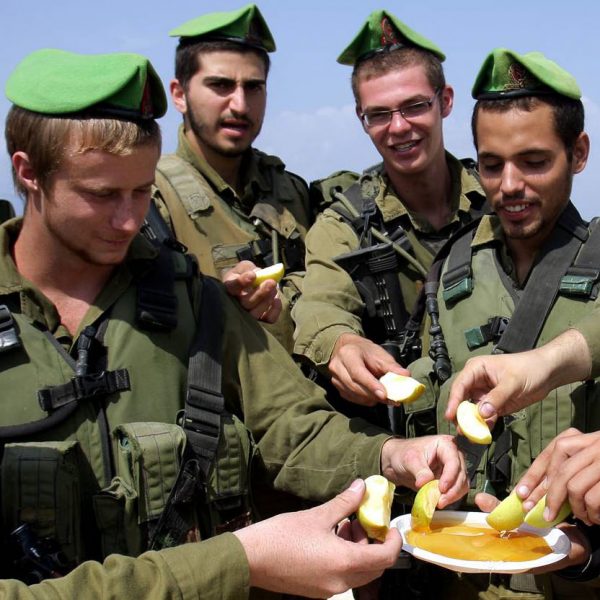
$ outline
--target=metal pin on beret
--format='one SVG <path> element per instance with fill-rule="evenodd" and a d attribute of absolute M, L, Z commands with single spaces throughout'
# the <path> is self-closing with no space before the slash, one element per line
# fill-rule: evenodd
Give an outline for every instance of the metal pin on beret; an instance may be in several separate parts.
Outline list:
<path fill-rule="evenodd" d="M 181 41 L 222 40 L 231 41 L 263 50 L 272 53 L 276 48 L 274 40 L 265 20 L 256 5 L 250 4 L 236 11 L 210 13 L 188 21 L 180 26 L 173 29 L 168 33 L 172 37 L 180 37 Z"/>
<path fill-rule="evenodd" d="M 131 119 L 155 119 L 164 115 L 167 109 L 167 100 L 161 81 L 148 59 L 140 55 L 131 53 L 119 53 L 88 55 L 53 49 L 44 49 L 33 52 L 20 62 L 8 78 L 5 88 L 6 97 L 15 105 L 28 110 L 49 115 L 74 115 L 84 113 L 93 115 Z"/>
<path fill-rule="evenodd" d="M 476 99 L 497 99 L 550 94 L 561 95 L 574 99 L 581 99 L 581 91 L 574 77 L 557 64 L 539 52 L 532 52 L 521 55 L 513 51 L 503 48 L 496 48 L 486 58 L 477 76 L 472 89 L 472 96 Z"/>
<path fill-rule="evenodd" d="M 338 63 L 352 66 L 380 52 L 391 51 L 401 47 L 415 47 L 423 49 L 432 53 L 441 61 L 445 61 L 445 56 L 438 46 L 409 27 L 389 12 L 382 10 L 378 10 L 371 13 L 355 37 L 337 59 Z"/>

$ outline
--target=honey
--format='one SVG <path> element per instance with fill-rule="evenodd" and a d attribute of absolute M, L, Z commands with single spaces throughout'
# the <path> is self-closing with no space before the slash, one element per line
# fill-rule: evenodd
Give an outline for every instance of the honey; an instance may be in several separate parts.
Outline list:
<path fill-rule="evenodd" d="M 507 533 L 501 534 L 495 530 L 483 527 L 466 525 L 462 523 L 438 521 L 431 524 L 431 530 L 416 531 L 410 530 L 406 535 L 408 543 L 415 547 L 440 555 L 455 559 L 474 561 L 517 562 L 534 560 L 549 554 L 553 551 L 543 538 L 529 533 L 512 531 Z"/>

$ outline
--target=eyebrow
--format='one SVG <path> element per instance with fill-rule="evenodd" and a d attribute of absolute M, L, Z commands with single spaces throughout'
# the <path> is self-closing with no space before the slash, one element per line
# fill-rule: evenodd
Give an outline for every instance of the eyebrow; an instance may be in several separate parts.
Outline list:
<path fill-rule="evenodd" d="M 237 83 L 236 79 L 230 77 L 214 75 L 209 75 L 203 78 L 203 82 L 207 84 L 218 83 L 222 83 L 235 84 Z M 250 83 L 253 84 L 266 84 L 266 79 L 262 78 L 251 78 L 242 80 L 241 84 L 246 85 Z"/>
<path fill-rule="evenodd" d="M 366 108 L 363 112 L 386 112 L 392 110 L 396 110 L 399 108 L 405 107 L 423 102 L 429 101 L 430 97 L 420 94 L 419 94 L 402 102 L 399 106 L 395 108 L 391 108 L 387 106 L 375 106 Z"/>
<path fill-rule="evenodd" d="M 548 154 L 550 150 L 542 148 L 529 148 L 521 151 L 516 154 L 517 157 L 521 157 L 533 154 Z M 502 158 L 501 156 L 492 152 L 478 152 L 478 159 L 495 158 Z"/>

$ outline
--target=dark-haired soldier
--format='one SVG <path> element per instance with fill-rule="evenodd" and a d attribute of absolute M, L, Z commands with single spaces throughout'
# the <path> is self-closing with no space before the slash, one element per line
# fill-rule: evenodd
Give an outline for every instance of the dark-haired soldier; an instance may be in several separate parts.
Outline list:
<path fill-rule="evenodd" d="M 486 58 L 474 84 L 473 134 L 482 186 L 493 212 L 454 240 L 439 270 L 439 320 L 455 372 L 459 372 L 470 358 L 493 354 L 509 354 L 540 347 L 596 312 L 600 271 L 600 231 L 597 220 L 584 221 L 570 199 L 573 177 L 587 166 L 589 139 L 584 130 L 584 113 L 580 89 L 571 75 L 539 52 L 521 54 L 499 47 Z M 600 425 L 600 390 L 597 378 L 571 385 L 562 385 L 528 406 L 516 397 L 513 411 L 503 411 L 504 417 L 495 420 L 491 446 L 472 444 L 462 438 L 460 444 L 467 454 L 471 491 L 465 506 L 472 507 L 476 492 L 486 492 L 501 499 L 510 493 L 532 461 L 562 432 L 574 426 L 583 433 L 597 430 Z M 598 535 L 580 522 L 561 525 L 571 541 L 571 551 L 564 561 L 546 567 L 553 575 L 498 575 L 462 578 L 473 597 L 488 598 L 597 598 L 598 560 L 592 561 L 590 551 L 598 549 Z M 440 432 L 455 431 L 444 419 L 452 378 L 443 384 L 435 377 L 428 358 L 409 365 L 413 375 L 427 381 L 429 391 L 413 405 L 414 414 L 425 415 L 428 410 L 437 411 L 437 427 Z M 490 509 L 496 501 L 483 494 L 476 501 L 481 508 Z M 468 390 L 468 398 L 478 399 L 479 388 Z M 455 392 L 449 414 L 454 417 L 457 401 Z M 589 367 L 588 357 L 582 354 L 581 362 Z M 421 433 L 417 424 L 412 434 Z"/>
<path fill-rule="evenodd" d="M 264 282 L 258 292 L 246 288 L 254 277 L 246 273 L 253 266 L 245 263 L 233 282 L 244 306 L 264 322 L 266 327 L 290 352 L 293 347 L 290 308 L 298 296 L 298 279 L 293 273 L 304 269 L 304 236 L 311 222 L 307 186 L 301 178 L 285 170 L 285 165 L 279 158 L 262 153 L 251 146 L 262 128 L 265 113 L 270 62 L 269 53 L 275 51 L 275 42 L 258 8 L 253 4 L 235 11 L 207 14 L 187 22 L 171 31 L 170 35 L 179 38 L 175 61 L 175 77 L 169 85 L 173 104 L 183 117 L 176 154 L 161 157 L 156 182 L 159 193 L 154 197 L 176 238 L 198 258 L 201 270 L 209 275 L 220 277 L 243 259 L 262 268 L 283 261 L 287 275 L 280 285 L 281 291 L 273 306 L 274 282 Z"/>

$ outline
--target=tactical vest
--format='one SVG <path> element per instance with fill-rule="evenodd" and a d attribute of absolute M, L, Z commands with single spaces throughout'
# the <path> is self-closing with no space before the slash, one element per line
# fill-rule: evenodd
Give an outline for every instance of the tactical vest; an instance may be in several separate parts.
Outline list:
<path fill-rule="evenodd" d="M 162 250 L 150 269 L 127 290 L 93 326 L 85 328 L 78 338 L 76 357 L 68 354 L 54 337 L 20 315 L 18 294 L 8 295 L 0 313 L 0 385 L 6 394 L 0 410 L 2 452 L 1 489 L 2 529 L 16 561 L 10 574 L 31 582 L 48 576 L 27 551 L 34 547 L 49 548 L 47 540 L 53 540 L 70 566 L 88 559 L 100 560 L 113 552 L 135 556 L 146 550 L 175 545 L 246 525 L 250 521 L 249 468 L 254 450 L 251 435 L 221 393 L 222 301 L 215 282 L 203 278 L 199 294 L 196 268 L 181 254 Z M 56 552 L 43 557 L 51 563 Z"/>
<path fill-rule="evenodd" d="M 387 348 L 399 363 L 406 365 L 420 356 L 416 343 L 416 336 L 412 333 L 409 341 L 403 335 L 413 304 L 404 298 L 402 286 L 409 283 L 418 290 L 423 284 L 436 252 L 427 250 L 418 242 L 413 232 L 407 232 L 397 221 L 385 222 L 380 210 L 375 201 L 380 192 L 383 164 L 379 164 L 365 171 L 359 179 L 345 190 L 335 187 L 330 191 L 333 201 L 330 207 L 356 232 L 360 246 L 359 250 L 334 258 L 334 261 L 350 273 L 365 304 L 363 327 L 367 338 Z M 476 222 L 488 209 L 484 197 L 474 192 L 469 198 L 471 202 L 470 218 Z M 460 161 L 470 174 L 478 178 L 474 162 L 468 158 Z M 400 349 L 394 341 L 400 337 Z M 407 282 L 401 282 L 401 278 L 407 278 Z"/>
<path fill-rule="evenodd" d="M 517 290 L 498 262 L 497 242 L 471 247 L 474 228 L 460 236 L 451 246 L 442 270 L 438 300 L 440 310 L 439 321 L 450 352 L 454 373 L 458 372 L 470 357 L 501 352 L 518 352 L 543 345 L 567 329 L 592 310 L 597 298 L 600 272 L 600 229 L 595 221 L 588 227 L 570 204 L 561 217 L 552 237 L 541 251 L 522 293 Z M 499 421 L 493 431 L 494 442 L 488 447 L 472 445 L 460 436 L 460 443 L 467 456 L 472 489 L 468 499 L 472 502 L 475 492 L 484 490 L 504 497 L 545 446 L 561 432 L 572 426 L 585 432 L 597 430 L 600 425 L 600 389 L 596 380 L 559 387 L 541 401 Z M 409 413 L 408 435 L 415 436 L 431 433 L 432 428 L 431 411 L 438 412 L 432 423 L 439 433 L 455 433 L 454 426 L 443 419 L 452 378 L 441 385 L 431 376 L 423 377 L 428 368 L 426 360 L 411 364 L 411 372 L 428 386 L 427 394 L 405 409 Z"/>
<path fill-rule="evenodd" d="M 191 253 L 198 257 L 202 271 L 208 275 L 220 277 L 223 271 L 230 268 L 241 260 L 250 260 L 262 268 L 278 262 L 283 262 L 287 271 L 304 271 L 304 237 L 309 223 L 303 221 L 300 215 L 294 215 L 283 200 L 292 200 L 301 195 L 299 184 L 292 175 L 286 172 L 281 161 L 253 150 L 270 182 L 269 194 L 258 197 L 247 218 L 243 218 L 223 202 L 204 177 L 188 162 L 174 154 L 161 157 L 157 169 L 158 203 L 164 202 L 167 214 L 162 215 L 172 224 L 175 237 L 186 245 Z M 216 243 L 211 243 L 206 227 L 218 227 L 219 239 Z"/>

